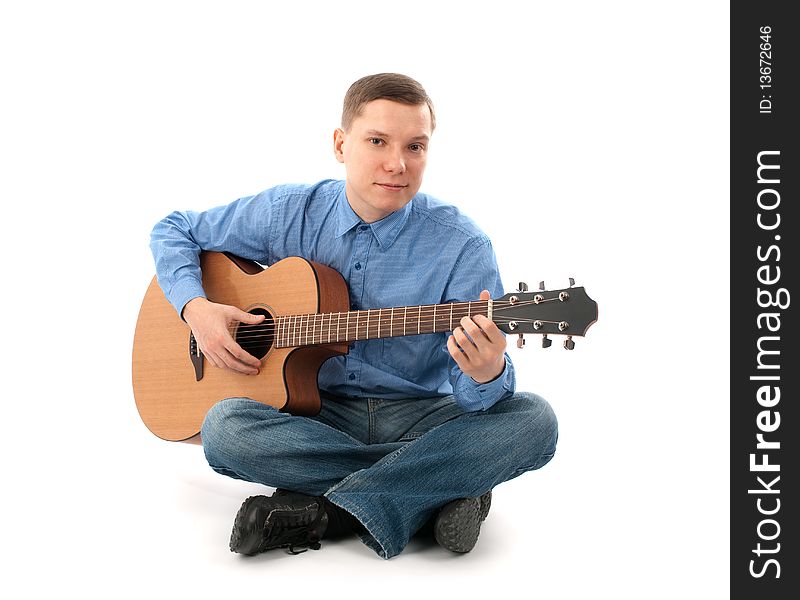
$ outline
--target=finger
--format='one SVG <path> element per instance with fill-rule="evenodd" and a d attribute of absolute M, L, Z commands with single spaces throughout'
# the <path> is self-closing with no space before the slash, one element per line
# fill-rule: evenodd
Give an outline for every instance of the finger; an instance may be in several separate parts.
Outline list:
<path fill-rule="evenodd" d="M 261 364 L 260 360 L 243 349 L 240 345 L 234 342 L 226 347 L 229 353 L 237 360 L 244 364 L 257 369 Z"/>
<path fill-rule="evenodd" d="M 234 319 L 242 323 L 252 324 L 256 324 L 261 322 L 265 319 L 265 315 L 257 314 L 250 313 L 236 309 L 236 310 L 233 316 Z"/>
<path fill-rule="evenodd" d="M 241 374 L 252 375 L 257 374 L 258 370 L 236 359 L 230 352 L 226 352 L 222 357 L 225 368 L 233 372 Z"/>
<path fill-rule="evenodd" d="M 462 371 L 469 363 L 469 359 L 457 343 L 454 337 L 450 336 L 447 341 L 447 347 L 451 356 Z"/>
<path fill-rule="evenodd" d="M 258 372 L 255 366 L 260 366 L 260 362 L 255 357 L 251 357 L 257 364 L 252 366 L 245 363 L 238 359 L 234 354 L 241 354 L 249 356 L 235 341 L 227 330 L 214 337 L 212 341 L 202 344 L 201 348 L 208 361 L 215 367 L 229 370 L 236 373 L 255 374 Z"/>
<path fill-rule="evenodd" d="M 482 300 L 482 301 L 491 299 L 491 295 L 489 291 L 487 290 L 483 290 L 480 294 L 480 300 Z"/>
<path fill-rule="evenodd" d="M 466 351 L 471 348 L 474 349 L 476 346 L 473 338 L 461 327 L 458 327 L 454 329 L 452 337 L 454 337 L 460 348 L 464 351 Z"/>
<path fill-rule="evenodd" d="M 465 331 L 472 339 L 476 345 L 480 342 L 480 338 L 489 339 L 485 333 L 471 317 L 463 317 L 460 322 L 462 327 Z"/>
<path fill-rule="evenodd" d="M 489 340 L 493 343 L 498 343 L 502 340 L 504 340 L 504 336 L 494 322 L 484 315 L 476 315 L 473 319 L 474 321 L 480 328 Z"/>
<path fill-rule="evenodd" d="M 239 373 L 250 374 L 256 374 L 260 365 L 260 361 L 248 353 L 232 339 L 226 345 L 222 354 L 222 358 L 228 368 Z"/>

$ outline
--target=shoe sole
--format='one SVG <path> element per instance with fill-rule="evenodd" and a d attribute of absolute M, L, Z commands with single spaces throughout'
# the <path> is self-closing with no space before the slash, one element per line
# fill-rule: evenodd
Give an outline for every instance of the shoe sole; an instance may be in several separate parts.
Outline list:
<path fill-rule="evenodd" d="M 248 527 L 245 522 L 250 504 L 257 497 L 249 497 L 242 504 L 235 517 L 230 539 L 229 546 L 231 551 L 245 555 L 253 555 L 258 553 L 258 548 L 261 538 L 261 532 L 252 527 Z"/>
<path fill-rule="evenodd" d="M 476 544 L 479 536 L 481 524 L 488 514 L 491 504 L 491 491 L 478 498 L 468 498 L 456 500 L 444 506 L 437 517 L 434 528 L 434 536 L 438 544 L 454 553 L 466 553 L 472 550 Z"/>

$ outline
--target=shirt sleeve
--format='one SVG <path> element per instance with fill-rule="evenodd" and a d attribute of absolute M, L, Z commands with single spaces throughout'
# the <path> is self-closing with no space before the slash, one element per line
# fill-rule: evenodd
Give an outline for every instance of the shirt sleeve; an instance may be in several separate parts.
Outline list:
<path fill-rule="evenodd" d="M 206 297 L 202 285 L 199 257 L 201 251 L 229 252 L 237 256 L 265 264 L 270 262 L 270 239 L 275 218 L 277 192 L 273 189 L 257 195 L 237 200 L 230 204 L 202 212 L 188 211 L 173 212 L 155 225 L 152 231 L 150 247 L 154 258 L 157 279 L 167 299 L 180 315 L 186 303 L 197 297 Z"/>
<path fill-rule="evenodd" d="M 446 302 L 463 302 L 477 299 L 483 289 L 488 289 L 493 299 L 502 296 L 504 291 L 491 242 L 487 237 L 483 236 L 473 240 L 465 249 L 455 266 L 449 280 L 446 292 L 447 297 Z M 451 358 L 450 380 L 456 402 L 467 411 L 487 410 L 499 401 L 513 395 L 516 385 L 514 367 L 510 357 L 505 353 L 505 369 L 497 378 L 489 382 L 480 384 L 464 373 Z M 449 353 L 445 344 L 444 351 Z"/>

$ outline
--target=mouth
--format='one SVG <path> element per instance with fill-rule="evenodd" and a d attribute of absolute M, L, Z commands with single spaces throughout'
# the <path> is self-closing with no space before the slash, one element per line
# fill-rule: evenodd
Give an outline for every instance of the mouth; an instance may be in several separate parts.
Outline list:
<path fill-rule="evenodd" d="M 388 183 L 383 183 L 377 182 L 374 184 L 388 191 L 393 191 L 395 192 L 400 191 L 409 186 L 405 185 L 396 184 Z"/>

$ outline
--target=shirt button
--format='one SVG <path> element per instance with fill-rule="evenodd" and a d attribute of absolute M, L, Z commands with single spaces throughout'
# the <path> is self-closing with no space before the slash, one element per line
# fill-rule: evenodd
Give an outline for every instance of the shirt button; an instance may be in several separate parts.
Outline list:
<path fill-rule="evenodd" d="M 363 225 L 359 227 L 360 232 L 361 231 L 367 231 L 368 227 L 369 226 Z"/>
<path fill-rule="evenodd" d="M 356 270 L 360 270 L 362 267 L 360 262 L 359 262 L 355 264 L 355 268 Z"/>
<path fill-rule="evenodd" d="M 354 380 L 356 377 L 354 373 L 350 373 L 348 377 L 349 380 Z"/>

